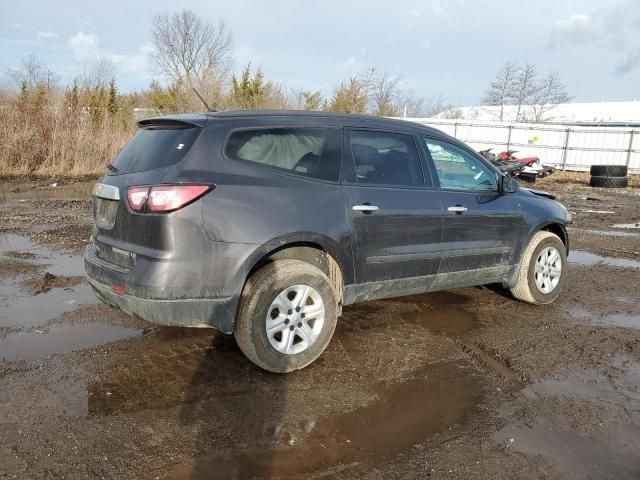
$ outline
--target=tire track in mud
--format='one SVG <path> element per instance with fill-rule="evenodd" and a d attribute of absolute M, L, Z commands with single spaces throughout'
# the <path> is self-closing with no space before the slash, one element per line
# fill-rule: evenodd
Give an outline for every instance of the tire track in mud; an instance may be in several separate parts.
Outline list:
<path fill-rule="evenodd" d="M 499 360 L 493 355 L 479 342 L 464 342 L 458 339 L 450 339 L 454 344 L 460 348 L 463 352 L 489 370 L 510 381 L 520 384 L 528 383 L 528 377 L 523 373 L 519 373 L 516 371 L 503 360 Z"/>

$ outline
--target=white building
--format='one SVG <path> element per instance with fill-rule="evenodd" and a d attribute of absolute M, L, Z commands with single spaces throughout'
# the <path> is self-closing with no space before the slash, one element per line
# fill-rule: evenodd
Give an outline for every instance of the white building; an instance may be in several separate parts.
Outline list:
<path fill-rule="evenodd" d="M 640 101 L 615 102 L 566 103 L 555 106 L 545 115 L 549 122 L 560 123 L 640 123 Z M 474 106 L 461 107 L 438 114 L 434 117 L 442 119 L 451 118 L 454 113 L 459 113 L 458 117 L 468 120 L 493 121 L 499 120 L 500 112 L 500 107 L 492 106 Z M 516 121 L 517 106 L 505 105 L 503 122 L 512 122 Z M 532 106 L 523 106 L 524 112 L 532 112 Z"/>

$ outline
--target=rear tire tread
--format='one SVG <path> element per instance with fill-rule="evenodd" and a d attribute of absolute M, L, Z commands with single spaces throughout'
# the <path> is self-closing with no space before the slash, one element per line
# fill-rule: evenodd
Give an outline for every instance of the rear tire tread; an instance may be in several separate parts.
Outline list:
<path fill-rule="evenodd" d="M 274 373 L 285 373 L 304 368 L 317 359 L 327 346 L 333 334 L 337 321 L 337 296 L 330 281 L 322 271 L 310 264 L 300 260 L 282 259 L 268 264 L 257 271 L 248 279 L 241 296 L 234 332 L 235 339 L 239 347 L 248 359 L 261 368 Z M 259 311 L 258 305 L 262 297 L 262 290 L 281 279 L 294 277 L 305 271 L 321 278 L 328 285 L 332 298 L 324 299 L 327 310 L 325 322 L 330 331 L 325 343 L 320 345 L 319 353 L 301 364 L 280 366 L 268 363 L 257 350 L 254 335 L 255 322 L 259 322 L 257 328 L 263 328 L 260 317 L 256 316 Z M 328 300 L 334 304 L 331 309 Z M 296 282 L 292 278 L 291 282 Z"/>

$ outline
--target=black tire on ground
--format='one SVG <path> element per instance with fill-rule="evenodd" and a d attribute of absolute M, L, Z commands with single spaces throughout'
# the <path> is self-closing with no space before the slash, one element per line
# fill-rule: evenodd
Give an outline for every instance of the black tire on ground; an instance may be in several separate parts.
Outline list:
<path fill-rule="evenodd" d="M 556 235 L 547 231 L 539 231 L 533 236 L 522 255 L 519 273 L 516 285 L 510 291 L 514 297 L 524 302 L 539 305 L 548 304 L 556 300 L 561 292 L 566 282 L 567 276 L 567 262 L 566 249 L 560 238 Z M 558 284 L 551 292 L 544 294 L 537 288 L 535 278 L 535 265 L 537 260 L 541 253 L 547 247 L 553 247 L 559 252 L 561 263 L 562 272 Z"/>
<path fill-rule="evenodd" d="M 590 167 L 590 176 L 609 177 L 626 177 L 628 174 L 628 167 L 621 165 L 594 165 Z"/>
<path fill-rule="evenodd" d="M 298 260 L 282 259 L 268 264 L 256 272 L 248 279 L 241 296 L 234 332 L 237 343 L 244 354 L 256 365 L 270 372 L 285 373 L 304 368 L 317 359 L 327 347 L 336 327 L 338 307 L 337 295 L 329 279 L 322 271 L 310 264 Z M 294 354 L 281 353 L 272 346 L 267 335 L 266 326 L 268 311 L 276 296 L 289 287 L 295 285 L 308 285 L 315 289 L 322 299 L 325 309 L 324 323 L 317 339 L 304 351 Z"/>
<path fill-rule="evenodd" d="M 609 188 L 626 188 L 628 185 L 628 177 L 619 177 L 597 176 L 591 176 L 590 182 L 590 186 L 594 187 Z"/>

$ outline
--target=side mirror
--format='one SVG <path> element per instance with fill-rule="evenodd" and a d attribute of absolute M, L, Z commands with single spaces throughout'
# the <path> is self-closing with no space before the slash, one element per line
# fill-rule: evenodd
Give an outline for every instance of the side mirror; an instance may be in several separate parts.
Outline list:
<path fill-rule="evenodd" d="M 513 178 L 504 175 L 500 177 L 499 181 L 500 193 L 512 193 L 516 191 L 518 186 L 518 182 Z"/>

